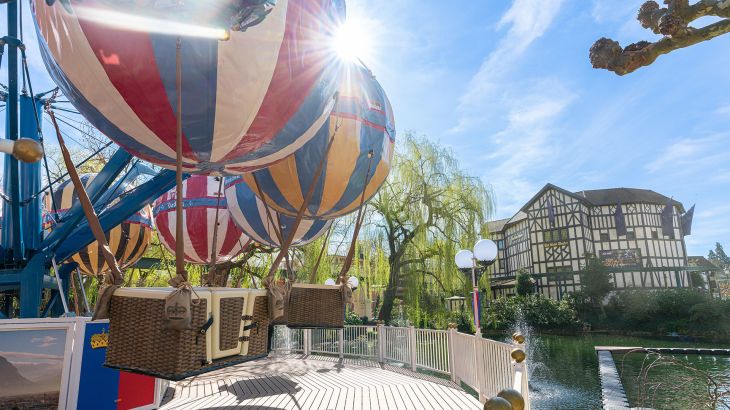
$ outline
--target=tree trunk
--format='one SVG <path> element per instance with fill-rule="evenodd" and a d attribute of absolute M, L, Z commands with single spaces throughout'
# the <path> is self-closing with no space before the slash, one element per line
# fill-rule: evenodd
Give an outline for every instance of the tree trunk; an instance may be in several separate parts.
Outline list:
<path fill-rule="evenodd" d="M 400 270 L 398 261 L 390 261 L 390 275 L 387 287 L 383 299 L 383 304 L 379 312 L 378 319 L 383 321 L 387 324 L 391 322 L 392 318 L 392 312 L 399 282 Z"/>

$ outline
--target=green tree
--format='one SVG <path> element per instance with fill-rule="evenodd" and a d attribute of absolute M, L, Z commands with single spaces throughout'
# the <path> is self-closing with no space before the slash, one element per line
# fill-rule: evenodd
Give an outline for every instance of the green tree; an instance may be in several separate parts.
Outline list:
<path fill-rule="evenodd" d="M 479 178 L 468 175 L 461 170 L 452 152 L 434 142 L 408 134 L 400 142 L 399 149 L 395 157 L 389 178 L 370 203 L 372 224 L 383 238 L 387 252 L 389 276 L 379 314 L 380 319 L 390 323 L 394 304 L 399 287 L 411 290 L 427 291 L 431 285 L 443 293 L 454 291 L 453 281 L 458 281 L 458 288 L 464 289 L 468 281 L 457 271 L 452 258 L 460 244 L 473 244 L 480 234 L 486 234 L 484 228 L 486 220 L 492 210 L 491 193 Z M 413 302 L 418 304 L 419 297 L 413 297 Z"/>
<path fill-rule="evenodd" d="M 718 242 L 715 246 L 715 250 L 710 250 L 708 254 L 708 260 L 714 264 L 719 268 L 726 272 L 730 271 L 730 258 L 725 252 L 722 245 Z"/>
<path fill-rule="evenodd" d="M 516 291 L 517 295 L 522 296 L 533 294 L 535 291 L 535 282 L 531 275 L 523 268 L 517 271 L 516 280 Z"/>
<path fill-rule="evenodd" d="M 637 19 L 643 27 L 663 36 L 660 40 L 655 42 L 641 41 L 634 43 L 622 48 L 618 42 L 607 38 L 601 38 L 591 47 L 589 57 L 594 68 L 606 69 L 614 72 L 619 75 L 624 75 L 632 72 L 641 67 L 650 65 L 661 55 L 706 41 L 730 32 L 730 8 L 727 0 L 699 0 L 692 4 L 687 0 L 663 0 L 667 7 L 662 7 L 654 0 L 644 2 L 638 12 Z M 690 24 L 703 17 L 712 22 L 701 28 L 693 28 Z"/>
<path fill-rule="evenodd" d="M 610 274 L 605 266 L 599 258 L 592 254 L 586 254 L 585 262 L 585 266 L 580 272 L 581 292 L 589 301 L 593 307 L 602 307 L 604 299 L 614 288 L 610 278 Z"/>

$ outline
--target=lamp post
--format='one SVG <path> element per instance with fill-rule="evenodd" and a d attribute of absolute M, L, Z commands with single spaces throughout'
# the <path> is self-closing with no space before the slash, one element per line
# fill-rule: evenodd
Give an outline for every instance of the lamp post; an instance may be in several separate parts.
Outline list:
<path fill-rule="evenodd" d="M 474 323 L 476 328 L 477 334 L 481 336 L 480 316 L 479 305 L 479 293 L 477 284 L 478 278 L 485 269 L 493 264 L 497 257 L 498 250 L 496 244 L 492 241 L 488 239 L 481 239 L 473 246 L 473 252 L 469 250 L 460 250 L 455 256 L 455 262 L 459 270 L 467 274 L 471 271 L 471 277 L 473 289 L 472 299 L 474 315 Z"/>

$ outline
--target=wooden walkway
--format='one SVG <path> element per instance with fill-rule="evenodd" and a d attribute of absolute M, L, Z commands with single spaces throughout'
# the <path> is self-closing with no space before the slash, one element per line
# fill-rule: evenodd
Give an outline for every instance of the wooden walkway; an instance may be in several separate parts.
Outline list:
<path fill-rule="evenodd" d="M 448 380 L 412 372 L 399 367 L 383 365 L 369 361 L 318 356 L 292 355 L 273 357 L 234 366 L 172 384 L 168 390 L 163 401 L 162 409 L 240 408 L 249 409 L 355 409 L 365 410 L 386 409 L 421 409 L 428 410 L 451 409 L 483 409 L 479 401 Z"/>

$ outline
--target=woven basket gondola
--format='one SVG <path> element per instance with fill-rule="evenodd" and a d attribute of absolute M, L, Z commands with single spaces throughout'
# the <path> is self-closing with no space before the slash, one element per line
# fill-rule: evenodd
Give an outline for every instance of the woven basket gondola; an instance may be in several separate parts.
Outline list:
<path fill-rule="evenodd" d="M 117 290 L 112 298 L 110 317 L 109 346 L 107 350 L 105 366 L 175 381 L 243 362 L 265 357 L 268 353 L 268 313 L 266 292 L 260 290 L 213 288 L 195 288 L 198 300 L 191 306 L 192 316 L 192 329 L 179 331 L 167 329 L 164 324 L 165 297 L 173 288 L 122 288 Z M 216 304 L 212 302 L 215 293 L 228 294 Z M 220 358 L 220 352 L 233 350 L 232 354 Z M 205 326 L 211 318 L 220 326 Z"/>
<path fill-rule="evenodd" d="M 291 328 L 344 328 L 345 306 L 340 288 L 340 286 L 301 284 L 294 284 L 291 288 L 289 299 L 287 306 L 287 326 Z"/>

